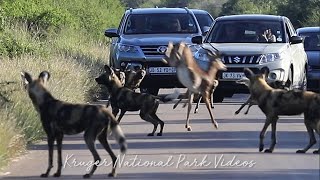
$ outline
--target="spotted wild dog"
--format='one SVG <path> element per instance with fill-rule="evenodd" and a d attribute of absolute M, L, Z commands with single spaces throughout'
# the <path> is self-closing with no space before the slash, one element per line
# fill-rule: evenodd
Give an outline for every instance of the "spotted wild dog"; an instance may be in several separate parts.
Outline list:
<path fill-rule="evenodd" d="M 40 177 L 48 177 L 50 171 L 53 166 L 53 153 L 54 143 L 56 140 L 57 146 L 58 156 L 57 160 L 58 164 L 57 172 L 53 175 L 60 178 L 62 165 L 62 143 L 64 135 L 72 135 L 84 132 L 84 139 L 87 146 L 94 158 L 94 162 L 100 162 L 101 159 L 95 147 L 95 140 L 98 139 L 104 148 L 112 158 L 113 166 L 112 170 L 109 176 L 116 177 L 116 159 L 117 159 L 110 146 L 107 139 L 108 131 L 111 130 L 119 144 L 122 153 L 125 153 L 127 147 L 124 135 L 114 116 L 112 114 L 107 108 L 103 106 L 83 104 L 73 104 L 61 101 L 53 97 L 50 92 L 45 88 L 50 76 L 49 72 L 45 71 L 40 73 L 37 79 L 32 79 L 32 76 L 26 72 L 21 73 L 22 80 L 36 110 L 40 115 L 40 119 L 44 130 L 47 135 L 48 149 L 49 156 L 47 171 Z M 94 165 L 89 173 L 82 176 L 85 178 L 89 178 L 93 175 L 98 165 L 94 163 Z"/>
<path fill-rule="evenodd" d="M 175 99 L 179 96 L 179 92 L 176 91 L 175 93 L 163 96 L 154 96 L 150 94 L 134 92 L 134 91 L 126 87 L 123 87 L 120 82 L 118 77 L 115 74 L 112 68 L 111 69 L 108 65 L 104 65 L 105 73 L 94 79 L 98 84 L 106 86 L 111 96 L 110 101 L 112 109 L 114 116 L 116 116 L 120 110 L 120 114 L 118 118 L 118 122 L 120 122 L 126 111 L 140 111 L 140 117 L 144 120 L 153 124 L 154 126 L 153 131 L 147 135 L 149 136 L 153 136 L 157 128 L 158 124 L 160 124 L 160 131 L 156 136 L 162 136 L 163 129 L 164 127 L 164 123 L 156 114 L 159 104 L 159 100 L 163 102 L 171 101 L 171 100 Z"/>
<path fill-rule="evenodd" d="M 214 108 L 213 101 L 213 94 L 219 83 L 218 80 L 214 80 L 213 86 L 209 93 L 210 97 L 209 101 L 211 108 Z M 194 95 L 198 97 L 194 97 L 197 99 L 197 103 L 195 108 L 194 113 L 197 113 L 199 108 L 199 105 L 202 99 L 202 98 L 201 94 L 196 94 Z M 184 95 L 183 97 L 179 98 L 179 100 L 174 104 L 173 109 L 175 109 L 180 102 L 181 102 L 183 98 L 189 98 L 187 97 L 189 93 L 188 90 L 187 91 Z M 183 106 L 184 108 L 187 104 L 187 103 L 186 101 Z"/>
<path fill-rule="evenodd" d="M 189 116 L 191 108 L 191 102 L 192 104 L 194 94 L 200 93 L 205 103 L 210 115 L 211 120 L 214 126 L 218 129 L 218 124 L 215 120 L 213 116 L 209 102 L 210 91 L 214 85 L 215 79 L 216 79 L 216 75 L 219 70 L 225 70 L 226 66 L 222 63 L 218 55 L 210 51 L 207 51 L 208 56 L 211 58 L 211 63 L 210 63 L 208 71 L 205 71 L 200 68 L 194 59 L 191 51 L 189 47 L 183 42 L 173 45 L 173 43 L 169 42 L 167 51 L 166 52 L 163 61 L 173 67 L 176 67 L 177 76 L 181 84 L 188 88 L 188 104 L 186 124 L 185 126 L 189 132 L 191 131 L 191 127 L 189 124 Z"/>
<path fill-rule="evenodd" d="M 139 87 L 144 78 L 146 74 L 146 70 L 141 67 L 135 67 L 129 66 L 131 67 L 127 67 L 124 71 L 125 75 L 125 81 L 124 86 L 128 88 L 133 90 L 134 91 Z"/>
<path fill-rule="evenodd" d="M 122 71 L 119 69 L 113 69 L 115 73 L 119 79 L 122 85 L 134 91 L 139 87 L 146 74 L 146 70 L 142 68 L 128 68 L 128 67 L 123 71 Z M 108 101 L 106 105 L 108 108 L 110 104 L 110 101 Z M 111 97 L 107 98 L 110 99 L 110 98 Z"/>
<path fill-rule="evenodd" d="M 235 113 L 235 114 L 239 114 L 242 109 L 247 105 L 248 105 L 248 107 L 244 114 L 248 114 L 249 110 L 250 109 L 252 105 L 256 105 L 257 104 L 255 100 L 250 96 L 249 97 L 246 102 L 243 103 L 240 107 Z M 273 88 L 277 89 L 281 89 L 290 90 L 287 88 L 291 83 L 292 82 L 288 81 L 283 85 L 280 81 L 274 81 L 272 82 L 268 82 L 269 85 Z M 248 88 L 250 81 L 249 79 L 244 77 L 244 78 L 237 80 L 236 83 L 241 84 L 243 84 L 247 86 Z"/>
<path fill-rule="evenodd" d="M 268 153 L 272 153 L 276 144 L 276 126 L 278 119 L 278 115 L 295 115 L 304 114 L 304 123 L 310 138 L 309 144 L 305 148 L 301 150 L 295 151 L 298 153 L 305 153 L 309 149 L 316 143 L 316 139 L 314 133 L 314 129 L 319 135 L 320 131 L 319 127 L 320 125 L 320 95 L 311 91 L 291 90 L 275 89 L 269 86 L 265 80 L 265 73 L 261 74 L 254 74 L 250 69 L 246 68 L 244 71 L 246 77 L 250 80 L 249 87 L 250 93 L 253 99 L 257 101 L 259 107 L 266 116 L 266 120 L 263 128 L 260 134 L 260 138 L 259 151 L 261 152 L 264 148 L 264 139 L 265 133 L 270 123 L 272 128 L 271 139 L 271 144 L 269 148 L 264 151 Z M 312 153 L 316 153 L 315 154 L 319 153 L 320 148 Z"/>

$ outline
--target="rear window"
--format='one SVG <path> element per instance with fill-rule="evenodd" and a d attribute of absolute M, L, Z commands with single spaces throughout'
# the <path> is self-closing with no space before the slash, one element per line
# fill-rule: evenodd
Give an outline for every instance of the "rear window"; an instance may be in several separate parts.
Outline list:
<path fill-rule="evenodd" d="M 167 13 L 169 14 L 133 14 L 129 15 L 126 21 L 125 29 L 124 30 L 124 34 L 160 34 L 165 33 L 163 34 L 172 33 L 197 33 L 197 27 L 195 22 L 192 16 L 189 14 Z"/>
<path fill-rule="evenodd" d="M 220 21 L 216 22 L 206 41 L 212 43 L 281 43 L 285 42 L 284 36 L 285 32 L 284 32 L 282 24 L 280 22 L 264 21 L 266 22 L 260 21 Z"/>
<path fill-rule="evenodd" d="M 310 51 L 320 51 L 320 32 L 315 32 L 311 33 L 300 33 L 299 35 L 303 37 L 304 37 L 304 46 L 305 50 Z"/>

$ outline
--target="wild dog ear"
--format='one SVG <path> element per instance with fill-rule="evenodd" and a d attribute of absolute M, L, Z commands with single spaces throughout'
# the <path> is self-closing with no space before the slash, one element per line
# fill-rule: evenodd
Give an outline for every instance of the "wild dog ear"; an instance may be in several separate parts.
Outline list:
<path fill-rule="evenodd" d="M 265 68 L 262 68 L 260 71 L 260 72 L 262 75 L 263 79 L 266 79 L 267 76 L 268 78 L 269 70 Z"/>
<path fill-rule="evenodd" d="M 50 76 L 50 73 L 47 71 L 42 71 L 39 75 L 39 77 L 37 77 L 43 81 L 43 83 L 45 83 L 49 80 Z"/>
<path fill-rule="evenodd" d="M 31 83 L 32 81 L 32 77 L 29 73 L 25 72 L 21 72 L 21 76 L 23 84 L 23 85 L 27 85 Z"/>
<path fill-rule="evenodd" d="M 110 75 L 113 75 L 114 72 L 112 68 L 111 69 L 108 65 L 104 65 L 105 72 Z"/>
<path fill-rule="evenodd" d="M 247 78 L 251 79 L 254 75 L 254 73 L 248 68 L 244 68 L 244 73 Z"/>

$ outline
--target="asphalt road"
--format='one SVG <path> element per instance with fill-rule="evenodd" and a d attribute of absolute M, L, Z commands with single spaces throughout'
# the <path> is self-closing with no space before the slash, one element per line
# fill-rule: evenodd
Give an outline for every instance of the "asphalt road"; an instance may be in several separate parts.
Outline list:
<path fill-rule="evenodd" d="M 222 103 L 215 105 L 214 114 L 219 124 L 219 130 L 214 129 L 205 106 L 201 104 L 198 114 L 191 114 L 191 123 L 193 131 L 189 132 L 184 128 L 186 111 L 180 104 L 174 111 L 172 108 L 173 104 L 160 104 L 157 115 L 165 121 L 164 133 L 162 137 L 150 137 L 146 136 L 152 129 L 152 125 L 140 119 L 138 112 L 131 112 L 126 114 L 121 122 L 121 126 L 126 135 L 129 149 L 125 156 L 120 156 L 121 164 L 117 170 L 118 174 L 117 179 L 273 179 L 297 179 L 320 180 L 320 156 L 312 154 L 312 151 L 319 147 L 319 143 L 305 154 L 295 154 L 296 150 L 305 147 L 308 142 L 308 136 L 304 125 L 302 116 L 290 116 L 280 117 L 277 128 L 277 135 L 278 141 L 274 153 L 270 154 L 260 153 L 258 149 L 259 134 L 264 122 L 265 117 L 257 106 L 253 106 L 248 115 L 243 115 L 242 111 L 238 116 L 233 114 L 247 97 L 243 95 L 237 95 L 232 98 L 227 99 Z M 45 141 L 28 147 L 28 153 L 14 160 L 7 168 L 3 169 L 0 179 L 43 179 L 38 176 L 47 169 L 47 146 Z M 93 159 L 80 134 L 76 136 L 69 136 L 65 138 L 63 148 L 63 161 L 64 167 L 60 179 L 82 179 L 82 175 L 86 173 Z M 97 142 L 98 151 L 105 162 L 93 175 L 91 179 L 108 179 L 107 174 L 111 171 L 110 158 Z M 117 155 L 119 150 L 112 137 L 110 141 Z M 270 142 L 270 132 L 268 131 L 265 140 L 266 148 Z M 56 168 L 52 169 L 51 175 L 55 172 Z M 51 176 L 50 179 L 56 179 Z"/>

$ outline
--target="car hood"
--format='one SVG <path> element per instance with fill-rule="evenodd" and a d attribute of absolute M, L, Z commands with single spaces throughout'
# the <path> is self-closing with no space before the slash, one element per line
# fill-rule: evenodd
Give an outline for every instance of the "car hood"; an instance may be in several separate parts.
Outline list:
<path fill-rule="evenodd" d="M 183 41 L 187 43 L 191 43 L 191 39 L 193 36 L 194 35 L 186 34 L 169 34 L 171 35 L 165 34 L 145 34 L 143 35 L 123 35 L 121 41 L 121 43 L 131 45 L 136 45 L 140 46 L 149 45 L 168 45 L 168 44 L 170 41 L 174 43 L 180 42 Z"/>
<path fill-rule="evenodd" d="M 308 59 L 308 64 L 311 66 L 320 66 L 320 51 L 306 51 Z"/>
<path fill-rule="evenodd" d="M 209 44 L 207 44 L 203 45 L 206 46 L 203 48 L 208 48 L 212 49 L 211 45 L 222 53 L 226 55 L 250 55 L 272 53 L 282 52 L 286 47 L 288 45 L 285 43 L 259 43 L 213 43 Z"/>

